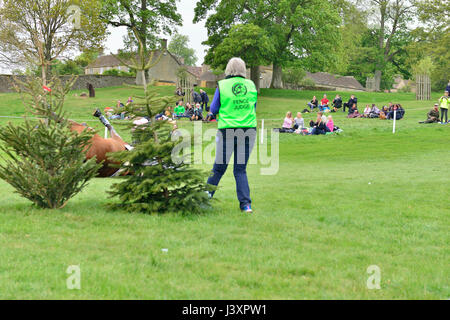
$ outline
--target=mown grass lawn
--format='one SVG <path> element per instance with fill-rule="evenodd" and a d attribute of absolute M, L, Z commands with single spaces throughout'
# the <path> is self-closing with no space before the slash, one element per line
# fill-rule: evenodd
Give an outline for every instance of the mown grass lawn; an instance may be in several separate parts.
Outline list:
<path fill-rule="evenodd" d="M 107 210 L 105 206 L 110 200 L 107 193 L 113 179 L 96 179 L 61 211 L 38 210 L 14 193 L 10 186 L 0 180 L 0 298 L 9 299 L 381 299 L 448 299 L 450 295 L 449 280 L 449 244 L 450 206 L 449 201 L 450 125 L 420 125 L 433 102 L 416 102 L 412 94 L 359 93 L 360 109 L 367 103 L 386 104 L 390 101 L 401 103 L 406 110 L 406 118 L 398 122 L 397 133 L 392 135 L 392 122 L 370 119 L 345 119 L 343 112 L 334 115 L 335 123 L 345 131 L 341 135 L 317 136 L 280 135 L 279 172 L 270 176 L 260 174 L 261 165 L 250 165 L 248 170 L 255 213 L 249 217 L 239 212 L 232 171 L 228 171 L 221 183 L 213 209 L 201 215 L 183 215 L 176 213 L 154 216 Z M 266 127 L 280 127 L 286 111 L 300 112 L 314 93 L 319 97 L 324 93 L 263 90 L 257 106 L 258 117 L 267 119 Z M 66 108 L 72 119 L 93 121 L 90 125 L 102 130 L 101 125 L 90 115 L 95 107 L 105 107 L 136 93 L 132 88 L 97 89 L 97 98 L 89 100 L 69 95 Z M 21 116 L 24 111 L 17 94 L 0 94 L 0 116 Z M 81 265 L 81 290 L 68 290 L 66 286 L 68 265 Z M 369 265 L 377 265 L 381 271 L 381 290 L 369 290 L 366 285 Z M 182 121 L 180 127 L 192 130 L 190 121 Z M 173 87 L 159 89 L 171 95 Z M 130 137 L 119 125 L 120 134 Z M 304 116 L 309 121 L 316 114 Z M 0 118 L 1 125 L 10 119 Z M 210 170 L 211 165 L 203 165 L 205 170 Z M 336 93 L 328 92 L 330 98 Z"/>

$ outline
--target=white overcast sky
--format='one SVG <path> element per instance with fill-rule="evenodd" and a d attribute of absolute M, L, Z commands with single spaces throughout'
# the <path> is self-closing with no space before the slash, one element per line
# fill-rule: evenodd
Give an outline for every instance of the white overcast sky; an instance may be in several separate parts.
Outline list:
<path fill-rule="evenodd" d="M 191 48 L 195 49 L 197 58 L 198 58 L 197 65 L 200 66 L 203 61 L 207 47 L 201 45 L 201 43 L 207 39 L 207 32 L 203 21 L 197 24 L 192 23 L 194 16 L 194 10 L 197 0 L 179 0 L 177 4 L 177 11 L 181 14 L 183 21 L 182 27 L 178 27 L 178 32 L 189 37 Z M 105 47 L 105 53 L 111 52 L 116 53 L 118 49 L 123 48 L 123 37 L 126 33 L 126 26 L 121 28 L 110 28 L 111 34 L 107 40 Z M 169 41 L 170 43 L 170 37 L 167 37 Z"/>

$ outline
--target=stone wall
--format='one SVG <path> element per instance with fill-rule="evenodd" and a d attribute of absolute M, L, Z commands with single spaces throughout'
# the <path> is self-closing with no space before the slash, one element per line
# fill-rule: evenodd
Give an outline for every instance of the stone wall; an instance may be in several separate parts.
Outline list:
<path fill-rule="evenodd" d="M 72 89 L 75 90 L 85 90 L 87 93 L 87 84 L 90 83 L 96 88 L 100 88 L 116 86 L 120 86 L 124 84 L 135 84 L 135 77 L 121 77 L 117 76 L 97 75 L 80 75 L 74 85 Z M 0 75 L 0 93 L 12 92 L 15 90 L 11 89 L 13 80 L 11 75 Z M 71 78 L 71 76 L 61 76 L 62 80 L 65 81 Z M 17 76 L 20 80 L 24 80 L 25 76 Z"/>

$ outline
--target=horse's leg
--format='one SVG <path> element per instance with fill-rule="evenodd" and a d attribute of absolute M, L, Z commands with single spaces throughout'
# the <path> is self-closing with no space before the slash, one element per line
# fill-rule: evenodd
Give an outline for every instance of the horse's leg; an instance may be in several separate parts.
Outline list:
<path fill-rule="evenodd" d="M 123 140 L 120 136 L 115 130 L 111 124 L 103 115 L 99 109 L 97 109 L 93 115 L 96 117 L 100 118 L 99 119 L 105 127 L 107 127 L 110 133 L 112 138 L 118 138 L 122 140 Z"/>

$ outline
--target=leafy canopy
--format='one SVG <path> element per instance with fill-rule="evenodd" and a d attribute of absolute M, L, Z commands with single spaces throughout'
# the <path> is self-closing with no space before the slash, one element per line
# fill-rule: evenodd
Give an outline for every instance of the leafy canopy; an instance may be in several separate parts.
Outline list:
<path fill-rule="evenodd" d="M 269 64 L 274 53 L 275 48 L 269 37 L 263 29 L 253 24 L 240 24 L 232 27 L 228 35 L 214 50 L 210 52 L 210 58 L 212 61 L 212 66 L 215 68 L 220 68 L 224 69 L 228 61 L 233 57 L 240 57 L 245 61 L 248 67 L 256 67 L 262 65 Z"/>
<path fill-rule="evenodd" d="M 168 49 L 170 52 L 184 59 L 184 64 L 190 66 L 195 66 L 198 59 L 195 55 L 195 50 L 189 47 L 189 36 L 183 35 L 177 33 L 173 35 L 173 36 L 169 44 Z"/>

